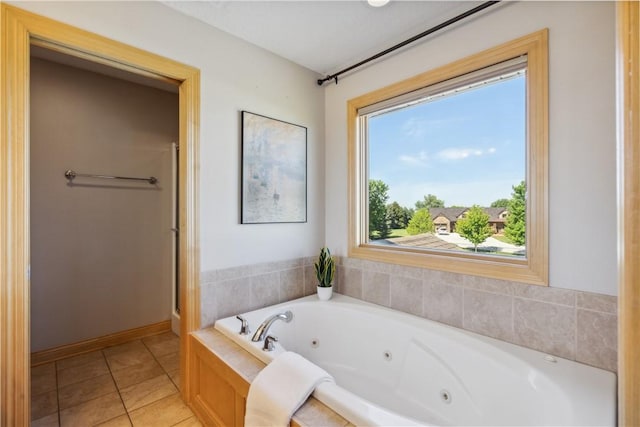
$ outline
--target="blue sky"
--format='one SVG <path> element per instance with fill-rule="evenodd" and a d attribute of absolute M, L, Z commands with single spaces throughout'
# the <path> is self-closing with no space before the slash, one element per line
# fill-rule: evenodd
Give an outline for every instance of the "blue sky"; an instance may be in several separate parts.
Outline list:
<path fill-rule="evenodd" d="M 475 203 L 485 207 L 498 198 L 510 198 L 512 186 L 525 179 L 525 76 L 520 76 L 500 83 L 487 85 L 458 94 L 379 115 L 369 118 L 369 178 L 382 180 L 389 185 L 389 203 L 396 201 L 402 206 L 411 207 L 425 195 L 430 193 L 445 201 L 445 205 L 471 206 Z"/>

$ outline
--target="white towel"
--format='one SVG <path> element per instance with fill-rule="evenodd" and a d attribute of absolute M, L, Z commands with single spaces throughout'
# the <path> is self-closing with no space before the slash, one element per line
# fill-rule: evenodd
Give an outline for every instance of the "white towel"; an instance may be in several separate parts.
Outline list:
<path fill-rule="evenodd" d="M 245 421 L 245 427 L 283 427 L 288 426 L 293 413 L 301 406 L 320 383 L 326 381 L 334 381 L 332 377 L 325 371 L 298 354 L 293 352 L 285 352 L 278 356 L 258 374 L 250 386 L 246 404 Z"/>

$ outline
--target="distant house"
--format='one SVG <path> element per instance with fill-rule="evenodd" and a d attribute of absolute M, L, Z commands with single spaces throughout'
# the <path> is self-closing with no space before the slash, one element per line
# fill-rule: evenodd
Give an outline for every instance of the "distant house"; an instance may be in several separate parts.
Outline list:
<path fill-rule="evenodd" d="M 455 232 L 455 225 L 458 220 L 464 217 L 469 210 L 469 208 L 463 207 L 451 207 L 449 208 L 432 208 L 429 210 L 436 231 L 443 229 L 448 233 Z M 505 221 L 508 214 L 506 208 L 501 207 L 482 208 L 489 216 L 489 225 L 495 234 L 500 234 L 504 231 Z"/>

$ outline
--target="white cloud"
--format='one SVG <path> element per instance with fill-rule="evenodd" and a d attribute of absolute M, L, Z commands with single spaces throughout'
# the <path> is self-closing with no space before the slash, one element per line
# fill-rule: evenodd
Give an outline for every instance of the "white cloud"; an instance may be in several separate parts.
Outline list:
<path fill-rule="evenodd" d="M 450 148 L 439 151 L 436 155 L 437 158 L 444 161 L 453 161 L 460 160 L 472 157 L 479 157 L 484 156 L 490 154 L 494 154 L 497 150 L 493 147 L 487 149 L 461 148 Z"/>
<path fill-rule="evenodd" d="M 452 117 L 441 119 L 426 119 L 418 116 L 414 116 L 407 119 L 402 126 L 402 130 L 406 136 L 418 138 L 424 136 L 428 131 L 432 131 L 436 129 L 441 129 L 459 124 L 459 123 L 464 121 L 465 119 L 461 117 Z"/>
<path fill-rule="evenodd" d="M 415 117 L 411 117 L 402 125 L 402 129 L 405 134 L 410 137 L 418 137 L 422 136 L 425 132 L 428 124 L 426 120 L 417 118 Z"/>
<path fill-rule="evenodd" d="M 406 165 L 411 166 L 426 166 L 429 159 L 429 154 L 425 151 L 421 151 L 415 155 L 399 155 L 398 160 Z"/>

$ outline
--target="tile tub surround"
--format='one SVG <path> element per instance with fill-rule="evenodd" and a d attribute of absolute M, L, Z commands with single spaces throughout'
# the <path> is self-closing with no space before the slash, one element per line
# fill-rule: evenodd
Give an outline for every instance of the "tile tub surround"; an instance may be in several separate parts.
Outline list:
<path fill-rule="evenodd" d="M 557 288 L 528 285 L 520 283 L 384 263 L 341 257 L 338 261 L 335 291 L 339 293 L 398 310 L 557 356 L 617 372 L 617 297 Z"/>
<path fill-rule="evenodd" d="M 339 293 L 498 339 L 615 372 L 617 368 L 617 297 L 557 288 L 536 286 L 507 281 L 342 257 L 337 257 L 337 267 L 334 291 Z M 291 260 L 242 266 L 201 273 L 201 327 L 205 328 L 213 324 L 217 318 L 222 318 L 316 293 L 316 280 L 313 268 L 314 256 Z"/>
<path fill-rule="evenodd" d="M 212 325 L 218 319 L 310 295 L 316 292 L 316 278 L 313 265 L 317 257 L 307 257 L 289 260 L 241 266 L 205 272 L 201 273 L 200 297 L 201 301 L 201 329 Z"/>

